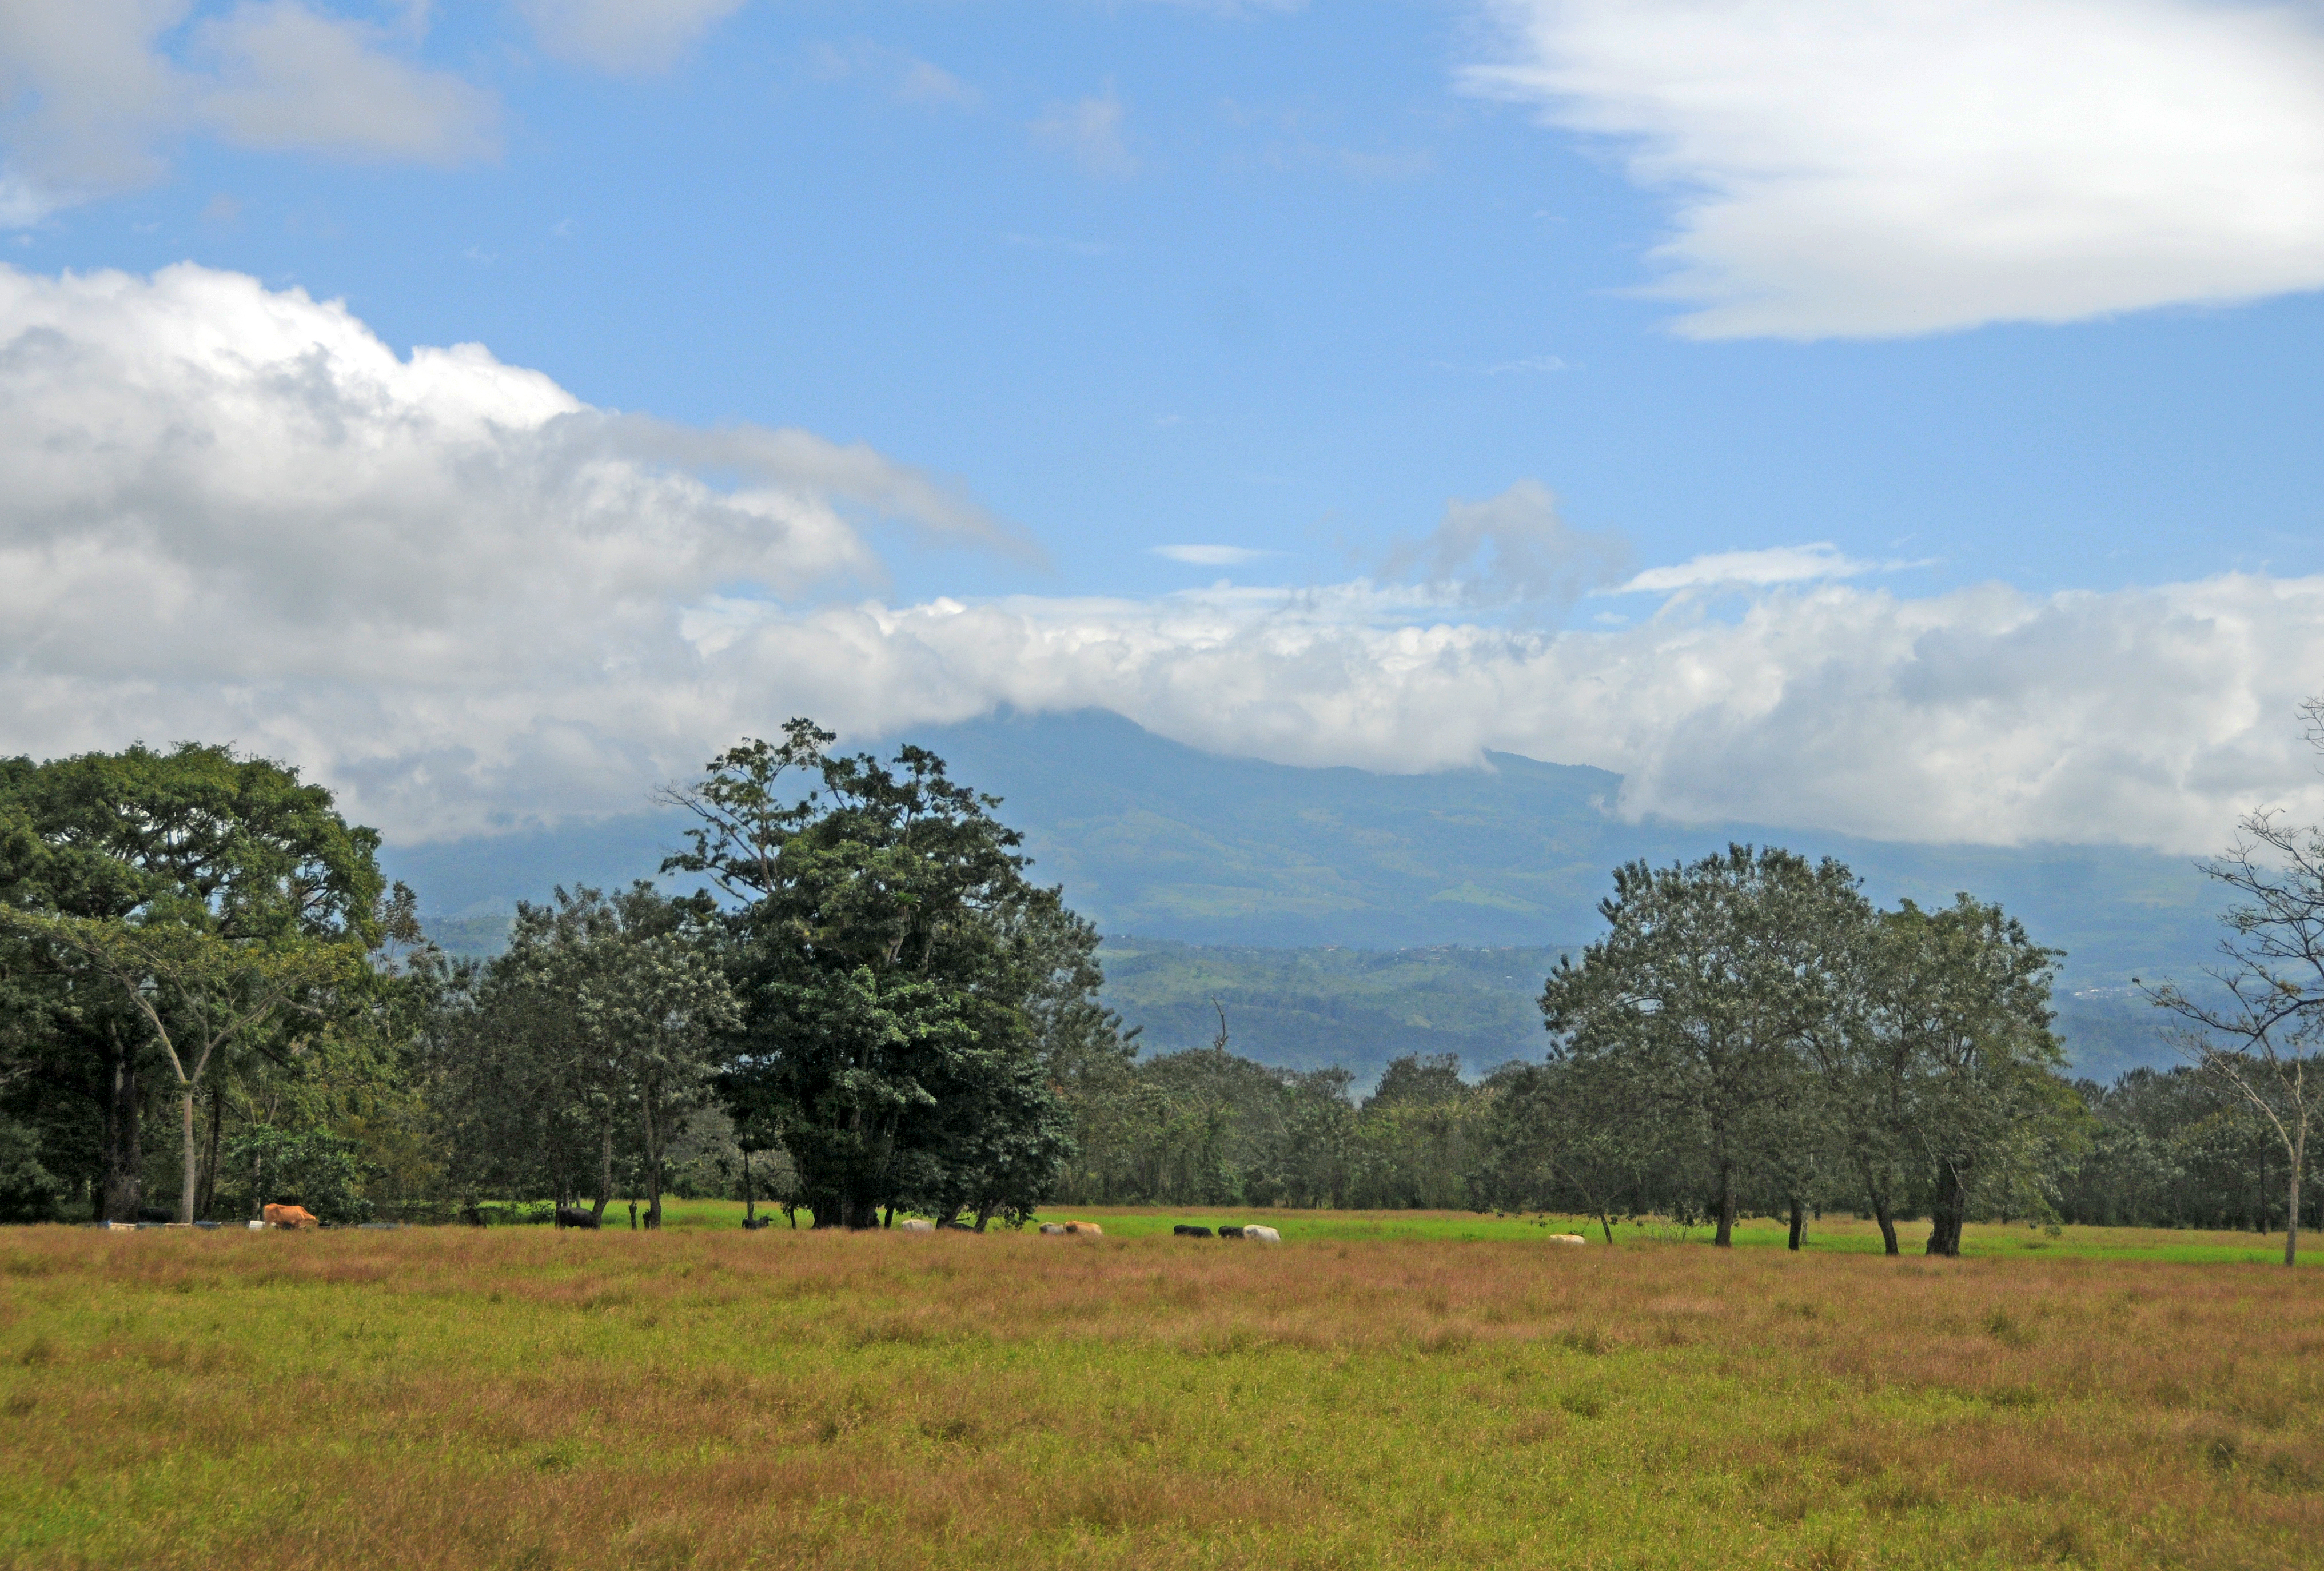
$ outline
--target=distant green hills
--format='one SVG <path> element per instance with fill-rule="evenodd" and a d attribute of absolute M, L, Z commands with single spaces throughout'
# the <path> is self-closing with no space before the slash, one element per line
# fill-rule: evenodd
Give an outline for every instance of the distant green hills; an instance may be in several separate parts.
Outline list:
<path fill-rule="evenodd" d="M 1218 1029 L 1211 998 L 1226 1004 L 1236 1050 L 1291 1067 L 1342 1062 L 1365 1078 L 1399 1051 L 1456 1051 L 1474 1068 L 1541 1050 L 1541 1030 L 1530 1003 L 1558 949 L 1588 942 L 1618 863 L 1698 857 L 1737 839 L 1840 858 L 1861 874 L 1873 899 L 1943 903 L 1962 889 L 2004 904 L 2043 942 L 2065 950 L 2062 1009 L 2078 1062 L 2092 1072 L 2161 1058 L 2164 1049 L 2126 986 L 2131 975 L 2192 975 L 2214 943 L 2216 896 L 2188 860 L 2117 846 L 1912 845 L 1740 824 L 1691 826 L 1616 818 L 1618 775 L 1495 753 L 1483 768 L 1415 776 L 1223 758 L 1160 738 L 1111 713 L 1056 716 L 1005 716 L 908 734 L 949 761 L 954 778 L 1003 797 L 1002 817 L 1023 831 L 1038 875 L 1064 883 L 1069 902 L 1116 936 L 1108 945 L 1109 996 L 1158 1049 L 1207 1043 Z M 556 883 L 612 883 L 651 873 L 682 827 L 667 815 L 638 813 L 583 827 L 389 851 L 389 872 L 415 884 L 444 941 L 472 953 L 495 948 L 514 900 L 544 898 Z"/>
<path fill-rule="evenodd" d="M 1280 948 L 1192 945 L 1130 937 L 1108 939 L 1102 952 L 1108 1003 L 1139 1030 L 1144 1050 L 1166 1053 L 1210 1044 L 1224 1021 L 1232 1051 L 1292 1069 L 1346 1067 L 1366 1090 L 1390 1059 L 1406 1054 L 1456 1053 L 1471 1073 L 1481 1073 L 1513 1058 L 1539 1059 L 1547 1043 L 1536 1001 L 1560 949 L 1441 947 L 1382 951 L 1336 947 Z M 2129 1067 L 2173 1062 L 2149 1006 L 2126 991 L 2060 996 L 2058 1027 L 2078 1075 L 2108 1082 Z"/>

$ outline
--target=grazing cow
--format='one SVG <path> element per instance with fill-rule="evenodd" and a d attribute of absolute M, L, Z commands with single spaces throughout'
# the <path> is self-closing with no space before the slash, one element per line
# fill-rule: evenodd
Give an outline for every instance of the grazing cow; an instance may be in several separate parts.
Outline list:
<path fill-rule="evenodd" d="M 1256 1241 L 1277 1243 L 1281 1242 L 1279 1232 L 1272 1226 L 1255 1224 L 1246 1224 L 1240 1231 L 1241 1237 L 1248 1241 Z"/>
<path fill-rule="evenodd" d="M 1039 1233 L 1045 1235 L 1062 1235 L 1067 1233 L 1067 1228 L 1063 1224 L 1052 1223 L 1044 1223 L 1039 1225 Z"/>
<path fill-rule="evenodd" d="M 300 1206 L 268 1203 L 262 1207 L 263 1220 L 272 1226 L 296 1229 L 312 1228 L 319 1225 L 319 1219 Z"/>
<path fill-rule="evenodd" d="M 1217 1234 L 1220 1238 L 1240 1240 L 1245 1236 L 1245 1228 L 1239 1225 L 1223 1225 L 1217 1230 Z"/>
<path fill-rule="evenodd" d="M 908 1218 L 896 1224 L 900 1231 L 917 1234 L 932 1234 L 936 1231 L 936 1224 L 932 1221 L 925 1219 Z"/>
<path fill-rule="evenodd" d="M 1207 1226 L 1188 1224 L 1175 1224 L 1173 1230 L 1174 1235 L 1185 1237 L 1200 1238 L 1209 1238 L 1213 1236 L 1213 1229 Z"/>
<path fill-rule="evenodd" d="M 1586 1239 L 1583 1235 L 1568 1234 L 1563 1234 L 1549 1235 L 1546 1241 L 1549 1244 L 1563 1247 L 1586 1247 Z"/>
<path fill-rule="evenodd" d="M 1103 1231 L 1101 1225 L 1093 1222 L 1084 1221 L 1070 1221 L 1064 1224 L 1064 1231 L 1070 1234 L 1102 1235 Z"/>
<path fill-rule="evenodd" d="M 561 1205 L 555 1208 L 554 1222 L 557 1228 L 601 1229 L 601 1220 L 592 1209 Z"/>

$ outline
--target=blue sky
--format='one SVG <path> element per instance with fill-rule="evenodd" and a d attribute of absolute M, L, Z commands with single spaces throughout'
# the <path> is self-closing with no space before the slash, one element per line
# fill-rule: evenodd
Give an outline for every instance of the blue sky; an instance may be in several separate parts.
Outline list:
<path fill-rule="evenodd" d="M 2313 8 L 2155 0 L 1868 5 L 1546 0 L 1331 5 L 548 0 L 462 6 L 32 1 L 0 28 L 7 258 L 32 291 L 0 337 L 46 328 L 124 348 L 75 373 L 92 410 L 180 374 L 120 372 L 194 313 L 333 299 L 392 351 L 476 342 L 589 407 L 653 417 L 662 446 L 607 459 L 721 497 L 761 483 L 835 520 L 796 571 L 713 549 L 648 607 L 558 576 L 566 497 L 460 492 L 471 459 L 442 457 L 428 522 L 397 522 L 410 494 L 335 501 L 328 438 L 286 454 L 320 476 L 264 539 L 204 524 L 242 482 L 189 470 L 0 518 L 51 575 L 75 539 L 128 553 L 42 596 L 45 605 L 170 578 L 237 585 L 276 574 L 284 541 L 401 540 L 393 575 L 519 517 L 534 520 L 456 614 L 522 624 L 538 604 L 627 630 L 540 657 L 471 649 L 446 670 L 525 670 L 500 690 L 444 685 L 425 720 L 388 695 L 395 679 L 301 642 L 310 577 L 229 614 L 285 629 L 222 663 L 164 639 L 99 672 L 55 652 L 97 636 L 60 622 L 19 646 L 19 748 L 110 744 L 192 709 L 334 775 L 376 815 L 429 834 L 597 809 L 704 743 L 794 704 L 876 731 L 1006 704 L 1111 707 L 1186 741 L 1294 761 L 1443 768 L 1492 746 L 1623 770 L 1642 812 L 1766 816 L 1908 837 L 2209 843 L 2239 810 L 2311 789 L 2296 732 L 2319 556 L 2317 343 L 2324 257 L 2324 22 Z M 729 430 L 800 430 L 943 487 L 973 519 L 749 459 L 716 444 Z M 61 275 L 189 263 L 256 292 L 95 306 Z M 208 373 L 169 384 L 225 452 L 240 409 Z M 456 617 L 453 600 L 414 602 L 382 647 Z M 654 693 L 593 698 L 594 671 L 656 670 Z M 515 808 L 516 784 L 564 756 L 562 783 Z M 333 593 L 359 594 L 368 559 L 348 545 Z M 1222 580 L 1306 599 L 1181 596 Z M 1828 788 L 1786 779 L 1803 755 L 1831 760 Z M 487 725 L 566 738 L 497 751 Z"/>

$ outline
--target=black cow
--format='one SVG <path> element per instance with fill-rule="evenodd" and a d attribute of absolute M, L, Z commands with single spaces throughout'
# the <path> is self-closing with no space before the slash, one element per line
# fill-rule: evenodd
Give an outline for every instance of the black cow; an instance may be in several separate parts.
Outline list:
<path fill-rule="evenodd" d="M 1241 1239 L 1244 1234 L 1243 1227 L 1237 1225 L 1230 1225 L 1218 1228 L 1218 1236 L 1223 1239 Z"/>
<path fill-rule="evenodd" d="M 1183 1237 L 1207 1238 L 1214 1236 L 1213 1230 L 1207 1226 L 1185 1224 L 1176 1224 L 1173 1230 L 1175 1235 Z"/>
<path fill-rule="evenodd" d="M 601 1220 L 591 1209 L 575 1206 L 558 1206 L 555 1209 L 555 1225 L 559 1228 L 577 1228 L 595 1230 L 601 1228 Z"/>

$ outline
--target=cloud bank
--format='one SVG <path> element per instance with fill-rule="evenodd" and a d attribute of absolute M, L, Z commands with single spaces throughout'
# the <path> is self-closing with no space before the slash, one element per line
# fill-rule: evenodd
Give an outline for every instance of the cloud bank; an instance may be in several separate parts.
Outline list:
<path fill-rule="evenodd" d="M 881 604 L 871 519 L 887 519 L 934 540 L 1010 551 L 1016 537 L 954 487 L 883 455 L 793 430 L 696 430 L 587 407 L 547 378 L 469 345 L 396 355 L 342 306 L 189 265 L 152 276 L 0 274 L 0 751 L 48 755 L 145 740 L 217 739 L 295 762 L 339 789 L 353 813 L 409 840 L 636 810 L 652 785 L 692 772 L 712 751 L 806 713 L 859 735 L 890 735 L 992 709 L 1103 707 L 1189 744 L 1294 762 L 1416 771 L 1475 765 L 1488 748 L 1620 771 L 1621 810 L 1937 841 L 2121 841 L 2193 853 L 2217 846 L 2240 812 L 2267 801 L 2324 818 L 2324 796 L 2295 711 L 2324 666 L 2324 580 L 2235 576 L 2152 588 L 2033 597 L 1997 586 L 1914 599 L 1847 581 L 1760 582 L 1725 619 L 1676 590 L 1657 616 L 1616 633 L 1525 629 L 1470 615 L 1504 550 L 1517 574 L 1556 586 L 1602 555 L 1563 527 L 1537 485 L 1452 507 L 1406 584 L 1363 581 L 1303 590 L 1225 587 L 1164 597 Z"/>
<path fill-rule="evenodd" d="M 2312 5 L 2157 0 L 1489 0 L 1500 57 L 1464 74 L 1470 90 L 1535 105 L 1551 125 L 1611 140 L 1637 183 L 1671 195 L 1677 232 L 1654 254 L 1668 273 L 1658 291 L 1698 307 L 1676 324 L 1689 337 L 1889 337 L 2006 321 L 2060 322 L 2174 303 L 2220 303 L 2324 287 L 2324 14 Z"/>
<path fill-rule="evenodd" d="M 363 21 L 335 15 L 293 0 L 244 0 L 224 14 L 195 22 L 177 42 L 183 59 L 164 52 L 163 42 L 189 22 L 188 0 L 14 0 L 0 8 L 0 225 L 29 226 L 59 208 L 149 181 L 162 172 L 168 143 L 187 134 L 206 133 L 253 149 L 304 151 L 345 158 L 451 163 L 491 154 L 496 147 L 498 106 L 493 97 L 455 76 L 414 63 L 394 32 Z"/>

